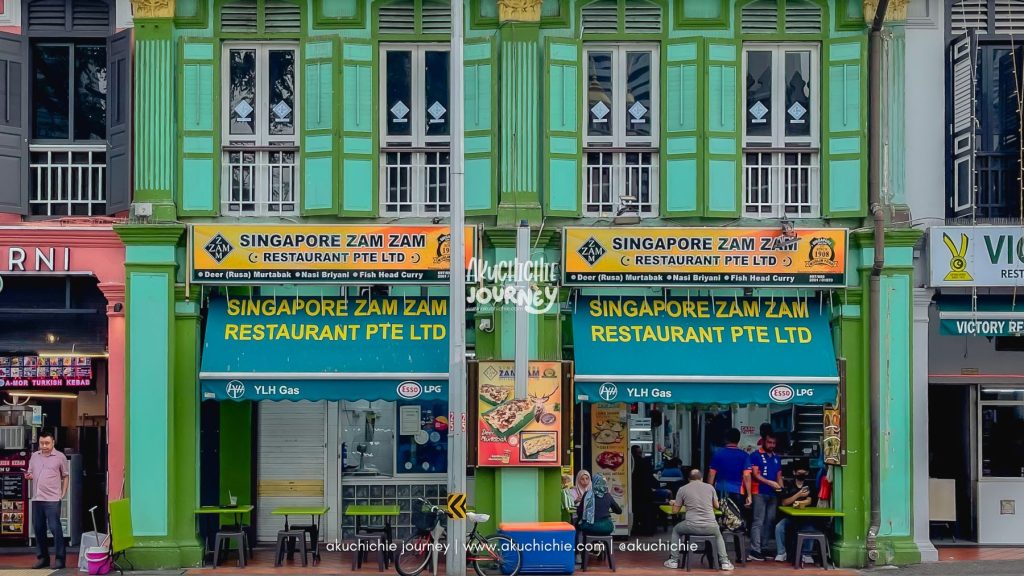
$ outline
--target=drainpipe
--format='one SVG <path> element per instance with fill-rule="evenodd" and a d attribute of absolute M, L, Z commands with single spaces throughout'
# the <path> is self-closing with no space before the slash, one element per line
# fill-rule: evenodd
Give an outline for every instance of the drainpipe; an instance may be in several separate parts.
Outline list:
<path fill-rule="evenodd" d="M 873 222 L 874 257 L 871 271 L 869 289 L 869 319 L 870 325 L 869 350 L 870 364 L 869 387 L 871 449 L 870 522 L 866 539 L 867 565 L 873 568 L 879 557 L 877 542 L 881 522 L 880 501 L 881 454 L 880 406 L 881 402 L 880 345 L 881 308 L 880 301 L 880 278 L 884 263 L 884 216 L 881 191 L 882 185 L 882 98 L 881 82 L 882 74 L 882 29 L 890 0 L 879 0 L 870 30 L 869 43 L 869 104 L 870 108 L 869 127 L 869 204 Z"/>

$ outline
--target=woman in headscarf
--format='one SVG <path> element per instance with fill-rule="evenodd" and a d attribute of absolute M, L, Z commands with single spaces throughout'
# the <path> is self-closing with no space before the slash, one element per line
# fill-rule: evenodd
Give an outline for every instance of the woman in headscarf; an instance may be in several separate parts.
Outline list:
<path fill-rule="evenodd" d="M 611 513 L 622 514 L 622 509 L 609 492 L 607 483 L 603 476 L 595 474 L 588 490 L 584 493 L 581 504 L 577 507 L 578 521 L 578 527 L 581 532 L 593 535 L 610 535 L 614 530 L 614 524 L 611 518 Z"/>

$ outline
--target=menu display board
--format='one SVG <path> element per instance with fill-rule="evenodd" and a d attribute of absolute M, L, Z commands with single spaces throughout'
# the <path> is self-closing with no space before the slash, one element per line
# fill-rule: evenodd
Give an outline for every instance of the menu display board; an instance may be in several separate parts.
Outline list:
<path fill-rule="evenodd" d="M 27 456 L 18 455 L 14 456 L 0 457 L 0 537 L 22 537 L 26 535 L 28 504 L 26 485 L 24 473 L 28 463 Z"/>
<path fill-rule="evenodd" d="M 592 463 L 590 470 L 592 474 L 601 474 L 607 482 L 609 492 L 622 509 L 622 514 L 611 514 L 617 534 L 628 531 L 629 505 L 628 491 L 629 471 L 629 428 L 628 411 L 625 404 L 611 404 L 597 403 L 592 405 L 591 418 Z"/>
<path fill-rule="evenodd" d="M 558 362 L 529 362 L 528 397 L 515 398 L 515 371 L 513 362 L 479 362 L 479 379 L 478 462 L 480 466 L 521 467 L 562 466 L 562 364 Z"/>
<path fill-rule="evenodd" d="M 16 388 L 75 391 L 92 389 L 94 387 L 92 358 L 76 356 L 45 357 L 35 356 L 15 356 L 13 357 L 0 357 L 0 388 Z"/>

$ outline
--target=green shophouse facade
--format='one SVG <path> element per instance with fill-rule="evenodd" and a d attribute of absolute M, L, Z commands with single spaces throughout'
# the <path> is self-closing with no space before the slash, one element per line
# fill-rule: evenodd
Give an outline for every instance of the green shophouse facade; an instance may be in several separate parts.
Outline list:
<path fill-rule="evenodd" d="M 203 290 L 188 283 L 186 224 L 216 222 L 421 224 L 446 220 L 447 190 L 447 57 L 451 23 L 448 3 L 425 0 L 181 0 L 135 3 L 135 202 L 153 205 L 149 221 L 118 228 L 127 247 L 128 401 L 127 487 L 137 539 L 131 557 L 139 567 L 196 566 L 201 554 L 193 508 L 199 504 L 199 363 Z M 466 205 L 470 222 L 482 226 L 483 252 L 490 261 L 515 258 L 515 225 L 526 219 L 533 230 L 534 259 L 560 260 L 560 229 L 566 225 L 609 226 L 621 212 L 637 213 L 641 226 L 778 226 L 784 217 L 798 226 L 859 228 L 867 214 L 867 33 L 860 3 L 852 0 L 653 0 L 539 1 L 539 18 L 528 9 L 508 15 L 494 0 L 468 0 L 465 52 Z M 918 559 L 910 531 L 910 344 L 912 254 L 916 233 L 887 231 L 882 310 L 888 335 L 883 358 L 882 559 L 903 563 Z M 862 565 L 869 512 L 867 281 L 873 254 L 870 233 L 851 232 L 847 288 L 836 292 L 832 324 L 838 357 L 846 359 L 846 464 L 837 472 L 835 503 L 844 510 L 836 556 L 842 565 Z M 560 520 L 559 470 L 476 469 L 474 505 L 500 520 Z M 219 409 L 221 493 L 230 480 L 251 477 L 252 407 L 225 401 Z M 478 359 L 513 359 L 515 346 L 514 315 L 479 308 L 474 323 L 490 322 L 494 328 L 469 334 Z M 530 320 L 529 352 L 533 360 L 559 360 L 571 338 L 558 308 Z M 783 115 L 807 121 L 787 131 Z M 253 486 L 236 497 L 254 501 Z M 622 295 L 653 293 L 622 289 Z"/>

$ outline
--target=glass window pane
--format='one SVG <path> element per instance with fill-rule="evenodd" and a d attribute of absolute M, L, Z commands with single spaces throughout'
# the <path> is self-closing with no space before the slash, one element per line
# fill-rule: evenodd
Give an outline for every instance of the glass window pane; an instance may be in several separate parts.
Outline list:
<path fill-rule="evenodd" d="M 651 111 L 652 107 L 651 96 L 652 90 L 651 67 L 651 52 L 627 52 L 626 59 L 627 88 L 625 106 L 627 136 L 651 136 Z"/>
<path fill-rule="evenodd" d="M 70 46 L 33 46 L 33 78 L 33 139 L 68 139 L 70 135 L 69 125 L 70 117 L 70 87 L 69 83 L 70 73 Z"/>
<path fill-rule="evenodd" d="M 424 55 L 425 72 L 424 70 L 425 98 L 424 102 L 426 115 L 425 134 L 429 136 L 444 136 L 449 134 L 448 112 L 449 108 L 449 53 L 445 51 L 427 51 Z"/>
<path fill-rule="evenodd" d="M 366 476 L 381 475 L 390 475 L 394 473 L 395 450 L 395 414 L 396 410 L 394 402 L 384 401 L 361 401 L 357 402 L 342 402 L 339 426 L 340 438 L 346 450 L 343 474 L 349 474 Z"/>
<path fill-rule="evenodd" d="M 746 101 L 746 135 L 751 136 L 763 136 L 770 137 L 772 132 L 772 53 L 768 51 L 748 51 L 747 56 Z"/>
<path fill-rule="evenodd" d="M 424 401 L 420 402 L 399 402 L 399 415 L 419 414 L 419 422 L 417 434 L 397 434 L 397 474 L 445 473 L 447 469 L 447 427 L 440 425 L 438 419 L 447 415 L 447 401 Z M 410 416 L 409 425 L 413 421 Z"/>
<path fill-rule="evenodd" d="M 982 77 L 987 72 L 991 80 L 988 90 L 984 90 L 985 84 L 979 81 L 983 98 L 992 100 L 979 110 L 979 119 L 982 123 L 982 133 L 987 136 L 979 139 L 981 150 L 995 152 L 1015 152 L 1018 138 L 1017 90 L 1015 78 L 1021 73 L 1019 55 L 1008 49 L 994 48 L 988 53 L 991 58 L 991 63 L 984 63 L 980 66 Z M 991 65 L 991 70 L 985 71 Z"/>
<path fill-rule="evenodd" d="M 106 46 L 76 46 L 75 51 L 75 93 L 74 132 L 76 140 L 101 140 L 106 138 L 106 99 L 108 88 Z"/>
<path fill-rule="evenodd" d="M 785 133 L 787 137 L 805 137 L 811 135 L 811 73 L 810 64 L 811 56 L 809 51 L 786 51 L 785 56 L 785 103 L 786 107 L 785 120 Z"/>
<path fill-rule="evenodd" d="M 294 117 L 295 101 L 295 86 L 294 82 L 295 62 L 295 51 L 290 50 L 270 50 L 268 57 L 268 104 L 269 131 L 270 135 L 293 135 L 295 131 Z"/>
<path fill-rule="evenodd" d="M 609 136 L 613 134 L 611 121 L 613 106 L 612 63 L 612 54 L 608 52 L 589 51 L 587 55 L 587 120 L 588 135 L 595 136 Z"/>
<path fill-rule="evenodd" d="M 230 120 L 230 134 L 237 135 L 253 135 L 256 131 L 256 112 L 257 108 L 256 93 L 256 52 L 252 50 L 239 50 L 229 50 L 230 65 L 228 113 Z"/>
<path fill-rule="evenodd" d="M 1010 406 L 1000 406 L 982 405 L 982 437 L 981 441 L 982 463 L 982 477 L 1008 477 L 1017 478 L 1024 477 L 1024 405 Z"/>
<path fill-rule="evenodd" d="M 411 65 L 412 55 L 410 51 L 387 51 L 386 56 L 386 85 L 387 99 L 385 104 L 387 109 L 387 131 L 388 135 L 405 136 L 411 135 L 411 110 L 412 106 L 411 93 Z"/>
<path fill-rule="evenodd" d="M 983 387 L 981 393 L 981 400 L 1018 401 L 1024 403 L 1024 388 L 1000 387 Z"/>

